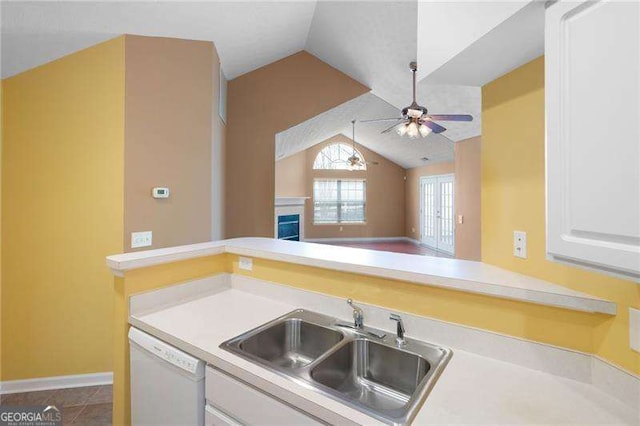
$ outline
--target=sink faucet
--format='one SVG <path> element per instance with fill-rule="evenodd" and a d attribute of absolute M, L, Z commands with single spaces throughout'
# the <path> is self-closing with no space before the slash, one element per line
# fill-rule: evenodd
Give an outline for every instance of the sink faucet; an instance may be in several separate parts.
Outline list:
<path fill-rule="evenodd" d="M 356 305 L 354 305 L 352 299 L 348 299 L 347 302 L 353 309 L 353 311 L 354 327 L 359 329 L 363 328 L 363 312 L 361 308 Z"/>
<path fill-rule="evenodd" d="M 396 342 L 399 347 L 405 345 L 406 341 L 404 337 L 405 331 L 404 325 L 402 319 L 399 315 L 395 314 L 390 314 L 390 320 L 398 322 L 397 323 L 397 333 Z"/>

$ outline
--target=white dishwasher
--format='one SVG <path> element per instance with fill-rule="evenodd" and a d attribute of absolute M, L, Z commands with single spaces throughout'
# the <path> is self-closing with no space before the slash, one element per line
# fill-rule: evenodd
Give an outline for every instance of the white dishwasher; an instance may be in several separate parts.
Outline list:
<path fill-rule="evenodd" d="M 158 339 L 135 328 L 131 327 L 129 332 L 130 350 L 131 408 L 131 421 L 133 426 L 142 425 L 204 425 L 205 399 L 205 363 L 198 359 Z"/>

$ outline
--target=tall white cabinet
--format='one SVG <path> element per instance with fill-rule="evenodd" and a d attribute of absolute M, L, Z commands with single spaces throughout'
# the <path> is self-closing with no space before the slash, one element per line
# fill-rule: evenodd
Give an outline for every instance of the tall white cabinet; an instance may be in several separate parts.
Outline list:
<path fill-rule="evenodd" d="M 561 1 L 551 4 L 546 11 L 545 59 L 547 211 L 547 253 L 549 258 L 640 280 L 640 1 L 604 1 Z"/>

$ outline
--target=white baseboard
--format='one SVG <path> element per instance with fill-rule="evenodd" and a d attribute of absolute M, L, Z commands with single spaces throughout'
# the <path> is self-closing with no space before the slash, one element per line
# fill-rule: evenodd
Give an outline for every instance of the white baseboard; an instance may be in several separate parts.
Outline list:
<path fill-rule="evenodd" d="M 421 246 L 425 246 L 419 240 L 412 238 L 408 237 L 404 237 L 405 239 L 406 240 L 416 245 Z"/>
<path fill-rule="evenodd" d="M 0 394 L 4 394 L 28 392 L 55 389 L 70 388 L 101 385 L 108 385 L 113 383 L 113 372 L 103 372 L 101 373 L 96 373 L 75 375 L 46 377 L 30 379 L 6 381 L 0 382 Z"/>
<path fill-rule="evenodd" d="M 304 239 L 304 242 L 319 243 L 346 242 L 361 243 L 383 242 L 398 241 L 407 241 L 409 238 L 402 236 L 398 237 L 369 237 L 337 238 L 316 238 Z"/>
<path fill-rule="evenodd" d="M 416 239 L 408 237 L 405 237 L 405 240 L 414 244 L 418 246 L 424 247 L 432 250 L 438 252 L 449 255 L 453 255 L 450 253 L 445 251 L 439 250 L 424 243 Z"/>

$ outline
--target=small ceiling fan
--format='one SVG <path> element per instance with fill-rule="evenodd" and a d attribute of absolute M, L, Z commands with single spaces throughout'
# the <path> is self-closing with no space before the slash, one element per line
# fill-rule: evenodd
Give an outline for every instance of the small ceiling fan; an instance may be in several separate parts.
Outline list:
<path fill-rule="evenodd" d="M 354 170 L 357 168 L 362 167 L 366 165 L 376 165 L 380 164 L 376 161 L 364 161 L 358 156 L 358 152 L 355 147 L 355 126 L 356 120 L 352 120 L 352 147 L 353 151 L 351 156 L 347 160 L 350 170 Z"/>
<path fill-rule="evenodd" d="M 416 82 L 417 62 L 410 62 L 409 67 L 412 72 L 413 82 L 413 101 L 411 105 L 401 110 L 401 117 L 380 119 L 363 120 L 359 121 L 364 123 L 369 122 L 396 121 L 397 123 L 382 131 L 381 133 L 387 133 L 396 128 L 399 135 L 403 136 L 406 135 L 413 139 L 419 136 L 426 137 L 432 132 L 438 134 L 446 130 L 446 128 L 434 122 L 434 120 L 441 121 L 473 121 L 473 116 L 464 114 L 428 114 L 427 108 L 417 104 L 416 99 Z"/>

